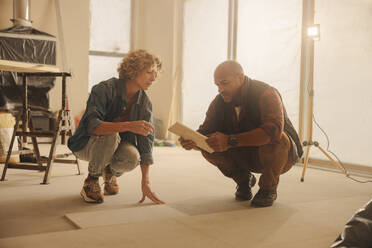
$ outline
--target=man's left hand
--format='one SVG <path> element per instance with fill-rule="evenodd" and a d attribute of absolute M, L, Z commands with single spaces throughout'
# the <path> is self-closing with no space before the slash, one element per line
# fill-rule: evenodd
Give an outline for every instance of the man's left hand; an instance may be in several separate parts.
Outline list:
<path fill-rule="evenodd" d="M 218 152 L 222 152 L 228 150 L 229 147 L 228 142 L 229 136 L 219 132 L 216 132 L 209 136 L 206 140 L 207 144 L 215 151 Z"/>
<path fill-rule="evenodd" d="M 155 193 L 151 191 L 150 184 L 147 182 L 142 182 L 142 194 L 143 194 L 142 198 L 139 202 L 139 203 L 143 203 L 146 197 L 147 197 L 155 203 L 158 204 L 165 204 L 165 202 L 164 202 L 157 197 Z"/>

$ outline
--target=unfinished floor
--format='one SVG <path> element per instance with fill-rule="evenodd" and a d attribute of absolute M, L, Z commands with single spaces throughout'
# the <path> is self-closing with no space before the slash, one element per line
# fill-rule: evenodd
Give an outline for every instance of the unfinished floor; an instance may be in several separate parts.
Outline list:
<path fill-rule="evenodd" d="M 148 200 L 142 205 L 137 204 L 141 197 L 140 181 L 141 177 L 139 168 L 119 178 L 120 194 L 113 196 L 106 196 L 104 203 L 99 205 L 83 203 L 79 195 L 87 170 L 87 163 L 83 162 L 82 169 L 85 175 L 76 175 L 77 170 L 74 165 L 55 164 L 49 185 L 40 185 L 43 174 L 39 172 L 9 169 L 6 182 L 0 182 L 0 248 L 29 247 L 102 247 L 249 247 L 260 248 L 273 247 L 329 247 L 342 229 L 344 225 L 356 210 L 372 198 L 372 185 L 353 182 L 341 174 L 308 168 L 304 183 L 299 182 L 302 167 L 297 166 L 281 177 L 278 198 L 273 207 L 257 209 L 250 206 L 248 202 L 238 202 L 234 200 L 235 185 L 232 180 L 223 177 L 217 169 L 205 162 L 197 151 L 188 152 L 178 148 L 155 147 L 154 154 L 156 164 L 151 168 L 150 175 L 152 188 L 167 205 L 154 205 Z M 66 152 L 66 147 L 58 147 L 58 152 Z M 255 186 L 254 193 L 259 189 Z"/>

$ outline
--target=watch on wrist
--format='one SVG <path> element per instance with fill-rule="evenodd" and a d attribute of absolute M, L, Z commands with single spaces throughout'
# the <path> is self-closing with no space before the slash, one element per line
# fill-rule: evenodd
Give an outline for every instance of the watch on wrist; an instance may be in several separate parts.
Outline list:
<path fill-rule="evenodd" d="M 238 143 L 238 139 L 236 135 L 229 135 L 228 143 L 229 147 L 236 147 Z"/>

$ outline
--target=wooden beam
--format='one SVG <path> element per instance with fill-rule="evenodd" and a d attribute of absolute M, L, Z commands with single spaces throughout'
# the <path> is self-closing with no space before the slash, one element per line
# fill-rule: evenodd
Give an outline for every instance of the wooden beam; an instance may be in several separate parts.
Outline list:
<path fill-rule="evenodd" d="M 46 166 L 42 166 L 36 165 L 33 163 L 9 163 L 8 166 L 8 168 L 18 169 L 31 170 L 45 171 L 46 170 Z"/>
<path fill-rule="evenodd" d="M 24 73 L 48 72 L 57 73 L 61 71 L 55 66 L 50 65 L 46 65 L 30 63 L 6 60 L 0 60 L 0 70 L 5 71 L 15 72 Z"/>

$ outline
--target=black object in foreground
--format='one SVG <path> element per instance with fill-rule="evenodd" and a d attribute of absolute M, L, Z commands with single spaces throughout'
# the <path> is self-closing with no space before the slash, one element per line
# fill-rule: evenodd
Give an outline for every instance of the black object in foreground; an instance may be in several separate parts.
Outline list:
<path fill-rule="evenodd" d="M 357 211 L 349 221 L 348 221 L 339 237 L 337 238 L 335 242 L 330 248 L 352 248 L 350 247 L 357 248 L 355 247 L 362 248 L 372 248 L 372 198 L 367 204 Z"/>

